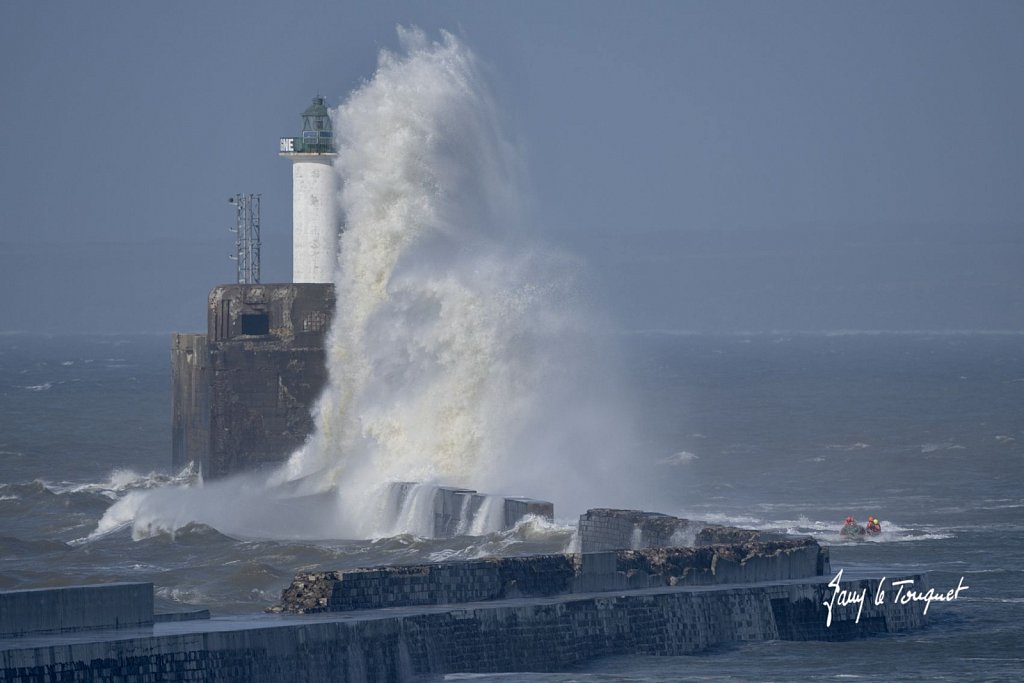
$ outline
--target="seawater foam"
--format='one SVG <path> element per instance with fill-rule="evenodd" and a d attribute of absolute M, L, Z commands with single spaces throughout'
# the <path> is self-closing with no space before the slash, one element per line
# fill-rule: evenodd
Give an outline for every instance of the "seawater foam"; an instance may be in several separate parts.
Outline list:
<path fill-rule="evenodd" d="M 504 523 L 504 498 L 492 495 L 486 497 L 470 523 L 469 535 L 478 536 L 501 529 Z"/>
<path fill-rule="evenodd" d="M 115 500 L 121 495 L 129 491 L 150 489 L 170 484 L 186 484 L 196 480 L 197 474 L 190 464 L 175 475 L 171 475 L 153 472 L 145 475 L 137 473 L 133 470 L 120 468 L 113 470 L 105 482 L 76 483 L 68 482 L 63 482 L 56 484 L 45 483 L 46 488 L 57 494 L 86 492 L 87 493 L 96 493 Z"/>
<path fill-rule="evenodd" d="M 434 43 L 418 30 L 398 29 L 402 52 L 382 51 L 375 75 L 332 114 L 339 147 L 336 168 L 343 183 L 339 201 L 346 221 L 336 275 L 337 306 L 327 344 L 329 383 L 314 410 L 316 433 L 278 470 L 258 483 L 249 477 L 134 495 L 100 527 L 131 517 L 137 534 L 155 526 L 199 521 L 225 532 L 259 537 L 273 534 L 365 538 L 425 530 L 429 523 L 421 518 L 432 485 L 448 485 L 549 499 L 569 513 L 590 504 L 627 503 L 627 416 L 605 345 L 611 336 L 601 334 L 578 286 L 579 263 L 542 247 L 531 231 L 524 198 L 522 165 L 515 149 L 499 131 L 498 115 L 474 55 L 450 33 Z M 423 481 L 422 489 L 406 497 L 396 523 L 387 516 L 390 482 Z M 284 501 L 311 497 L 322 506 L 297 518 Z M 488 516 L 477 514 L 472 532 L 494 528 Z"/>

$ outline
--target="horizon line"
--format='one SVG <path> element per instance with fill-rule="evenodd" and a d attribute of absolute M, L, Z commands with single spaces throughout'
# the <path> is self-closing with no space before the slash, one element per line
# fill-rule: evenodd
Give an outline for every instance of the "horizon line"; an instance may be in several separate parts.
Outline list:
<path fill-rule="evenodd" d="M 727 336 L 742 337 L 765 336 L 959 336 L 976 335 L 999 336 L 1024 336 L 1024 329 L 1017 330 L 1009 329 L 869 329 L 787 329 L 709 330 L 678 328 L 621 328 L 603 331 L 621 335 L 706 336 Z M 68 330 L 64 331 L 23 330 L 0 330 L 0 337 L 25 336 L 64 337 L 83 336 L 105 337 L 126 336 L 152 336 L 180 334 L 205 334 L 201 331 L 162 330 L 109 331 Z"/>

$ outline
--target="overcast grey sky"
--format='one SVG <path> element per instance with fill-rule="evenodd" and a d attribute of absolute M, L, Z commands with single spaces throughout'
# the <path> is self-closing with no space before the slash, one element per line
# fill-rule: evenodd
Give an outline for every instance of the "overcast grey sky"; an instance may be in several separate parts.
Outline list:
<path fill-rule="evenodd" d="M 205 328 L 205 296 L 212 285 L 233 280 L 230 194 L 263 193 L 264 282 L 290 278 L 290 166 L 276 155 L 277 138 L 298 132 L 301 112 L 318 91 L 335 105 L 372 73 L 380 47 L 396 47 L 395 24 L 415 24 L 433 35 L 442 27 L 459 35 L 487 64 L 508 132 L 526 155 L 540 227 L 550 239 L 586 257 L 618 323 L 626 329 L 729 330 L 942 329 L 1024 330 L 1024 3 L 1018 2 L 259 2 L 57 2 L 9 0 L 0 4 L 0 127 L 6 135 L 0 162 L 0 331 L 191 331 Z"/>

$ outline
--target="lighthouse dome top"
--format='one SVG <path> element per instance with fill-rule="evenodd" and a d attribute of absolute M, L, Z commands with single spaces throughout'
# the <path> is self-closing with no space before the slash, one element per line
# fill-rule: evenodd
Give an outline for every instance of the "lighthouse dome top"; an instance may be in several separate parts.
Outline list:
<path fill-rule="evenodd" d="M 326 105 L 325 98 L 318 96 L 314 97 L 312 103 L 302 112 L 303 126 L 300 136 L 281 138 L 279 152 L 283 154 L 335 154 L 335 143 L 329 110 Z"/>
<path fill-rule="evenodd" d="M 318 96 L 313 98 L 312 104 L 302 113 L 304 121 L 304 128 L 312 121 L 324 121 L 329 129 L 330 125 L 329 112 L 325 102 L 325 98 Z"/>

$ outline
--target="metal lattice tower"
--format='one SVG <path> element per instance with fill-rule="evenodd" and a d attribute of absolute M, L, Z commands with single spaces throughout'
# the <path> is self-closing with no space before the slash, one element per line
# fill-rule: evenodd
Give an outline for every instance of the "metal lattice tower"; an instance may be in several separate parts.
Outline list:
<path fill-rule="evenodd" d="M 242 284 L 259 284 L 260 277 L 260 194 L 237 194 L 227 201 L 236 206 L 236 226 L 229 229 L 236 234 L 236 254 L 229 257 L 236 261 L 237 273 L 237 283 Z"/>

